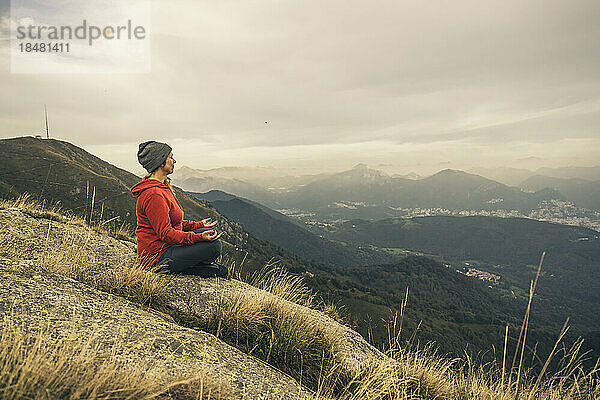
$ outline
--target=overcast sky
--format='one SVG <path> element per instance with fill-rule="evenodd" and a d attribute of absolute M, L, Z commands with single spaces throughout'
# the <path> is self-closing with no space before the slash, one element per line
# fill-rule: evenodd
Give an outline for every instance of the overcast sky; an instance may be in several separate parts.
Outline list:
<path fill-rule="evenodd" d="M 1 0 L 0 69 L 0 138 L 39 133 L 43 130 L 43 103 L 48 105 L 52 136 L 73 143 L 114 164 L 141 175 L 142 171 L 136 160 L 137 143 L 151 139 L 170 143 L 178 165 L 199 168 L 250 165 L 332 170 L 347 169 L 360 162 L 402 171 L 431 172 L 444 168 L 467 168 L 471 166 L 523 166 L 600 165 L 600 1 L 555 0 L 449 1 L 252 1 L 152 1 L 151 24 L 151 73 L 141 74 L 11 74 L 9 45 L 10 5 L 6 0 Z"/>

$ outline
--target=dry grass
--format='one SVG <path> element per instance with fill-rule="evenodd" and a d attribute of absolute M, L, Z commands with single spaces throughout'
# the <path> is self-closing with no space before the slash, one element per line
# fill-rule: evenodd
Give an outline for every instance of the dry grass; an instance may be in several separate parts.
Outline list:
<path fill-rule="evenodd" d="M 84 234 L 71 231 L 63 231 L 58 235 L 53 232 L 50 239 L 50 228 L 44 237 L 27 240 L 18 240 L 17 242 L 9 235 L 3 235 L 0 239 L 0 254 L 6 257 L 17 260 L 28 259 L 35 259 L 41 268 L 47 271 L 74 278 L 78 278 L 97 261 L 92 253 L 85 250 L 90 238 L 90 234 Z"/>
<path fill-rule="evenodd" d="M 80 280 L 103 291 L 121 296 L 138 303 L 145 305 L 158 307 L 164 305 L 168 291 L 168 279 L 162 272 L 159 267 L 146 267 L 142 265 L 135 259 L 128 259 L 99 271 L 90 272 L 91 266 L 97 264 L 97 260 L 93 257 L 92 253 L 85 250 L 89 236 L 68 235 L 63 237 L 57 245 L 51 249 L 40 254 L 39 259 L 40 265 L 44 270 Z"/>
<path fill-rule="evenodd" d="M 85 250 L 88 244 L 90 238 L 89 233 L 86 235 L 72 233 L 68 233 L 62 236 L 51 246 L 47 246 L 47 248 L 38 255 L 38 260 L 42 269 L 62 275 L 77 279 L 81 277 L 83 273 L 95 264 L 96 260 L 93 254 Z"/>
<path fill-rule="evenodd" d="M 90 224 L 85 218 L 74 214 L 67 210 L 62 209 L 59 202 L 51 204 L 45 202 L 36 200 L 26 193 L 14 199 L 0 199 L 0 209 L 16 209 L 26 214 L 36 218 L 43 218 L 74 225 L 82 226 L 86 226 L 99 233 L 113 237 L 117 239 L 135 243 L 136 239 L 132 236 L 131 229 L 123 223 L 119 226 L 114 225 L 114 220 L 108 220 L 104 221 L 101 219 Z"/>
<path fill-rule="evenodd" d="M 566 399 L 596 399 L 600 398 L 596 371 L 583 372 L 575 361 L 568 369 L 559 371 L 554 375 L 543 380 L 541 385 L 534 384 L 538 377 L 523 375 L 518 393 L 515 385 L 508 387 L 506 383 L 502 384 L 500 366 L 486 369 L 482 366 L 475 368 L 462 368 L 466 360 L 450 360 L 437 356 L 431 348 L 418 351 L 397 351 L 392 361 L 369 365 L 346 386 L 339 398 L 344 400 L 375 399 L 405 400 L 410 399 L 462 399 L 485 400 L 520 400 L 543 399 L 551 400 Z"/>
<path fill-rule="evenodd" d="M 15 199 L 0 199 L 0 209 L 17 209 L 26 214 L 38 218 L 44 218 L 60 222 L 68 222 L 69 218 L 65 217 L 66 211 L 62 210 L 59 203 L 49 204 L 44 201 L 42 202 L 37 201 L 28 194 L 24 194 Z"/>
<path fill-rule="evenodd" d="M 222 241 L 223 247 L 223 251 L 216 261 L 216 262 L 226 266 L 228 270 L 228 277 L 232 279 L 236 279 L 242 281 L 242 275 L 241 271 L 244 263 L 247 257 L 248 253 L 246 252 L 243 259 L 239 262 L 236 262 L 235 258 L 231 254 L 231 252 L 235 251 L 235 246 L 225 241 Z"/>
<path fill-rule="evenodd" d="M 328 303 L 318 301 L 313 291 L 305 285 L 302 276 L 294 275 L 289 274 L 284 268 L 280 267 L 274 259 L 271 259 L 261 270 L 254 273 L 249 277 L 243 280 L 257 288 L 268 292 L 284 300 L 320 311 L 342 325 L 350 326 L 352 325 L 342 314 L 340 307 L 330 302 Z M 242 280 L 239 274 L 238 279 Z"/>
<path fill-rule="evenodd" d="M 342 310 L 344 310 L 344 306 L 339 306 L 331 302 L 327 302 L 329 303 L 324 303 L 320 304 L 315 307 L 321 312 L 340 324 L 348 327 L 352 329 L 356 327 L 358 321 L 351 323 L 348 319 L 347 315 L 342 313 Z"/>
<path fill-rule="evenodd" d="M 144 399 L 163 398 L 208 399 L 221 398 L 231 391 L 230 387 L 207 376 L 204 372 L 200 371 L 191 377 L 177 377 L 166 382 L 164 378 L 169 373 L 155 368 L 149 371 L 129 361 L 128 350 L 116 344 L 111 348 L 100 351 L 98 344 L 91 338 L 85 342 L 76 342 L 63 338 L 55 339 L 48 329 L 30 333 L 24 326 L 5 318 L 0 329 L 0 399 Z"/>
<path fill-rule="evenodd" d="M 83 232 L 71 231 L 62 231 L 58 234 L 49 230 L 46 237 L 38 239 L 38 244 L 42 244 L 42 249 L 34 253 L 40 266 L 43 270 L 83 281 L 103 291 L 116 294 L 141 304 L 151 306 L 159 306 L 164 304 L 167 293 L 167 278 L 156 268 L 145 268 L 132 258 L 106 268 L 97 268 L 99 261 L 94 252 L 90 250 L 92 234 L 87 230 Z M 60 214 L 56 206 L 50 210 L 43 209 L 44 205 L 31 200 L 26 195 L 16 200 L 8 201 L 0 199 L 0 208 L 16 208 L 23 212 L 43 218 L 50 216 L 54 220 L 75 225 L 88 226 L 84 219 L 73 217 L 67 218 Z M 0 254 L 13 259 L 31 258 L 31 254 L 25 254 L 26 250 L 14 245 L 9 238 L 3 238 L 0 247 Z M 106 234 L 102 227 L 96 226 L 94 230 Z"/>
<path fill-rule="evenodd" d="M 136 243 L 136 238 L 132 234 L 132 229 L 128 226 L 123 223 L 119 226 L 107 223 L 101 223 L 91 225 L 87 224 L 91 229 L 101 234 L 105 235 L 110 236 L 119 240 L 127 241 L 132 243 Z M 87 223 L 82 219 L 78 219 L 77 223 L 81 225 L 85 225 Z"/>
<path fill-rule="evenodd" d="M 306 386 L 323 392 L 330 391 L 335 385 L 339 385 L 335 357 L 336 335 L 315 322 L 313 317 L 293 304 L 310 305 L 313 299 L 311 292 L 301 284 L 299 278 L 288 275 L 281 269 L 276 268 L 269 271 L 264 271 L 254 276 L 253 281 L 258 288 L 221 298 L 204 321 L 200 321 L 200 327 L 212 333 L 246 352 L 284 371 Z"/>
<path fill-rule="evenodd" d="M 360 373 L 353 377 L 337 398 L 347 400 L 370 399 L 459 399 L 464 397 L 456 396 L 456 386 L 451 375 L 452 362 L 434 358 L 434 352 L 429 348 L 423 350 L 397 353 L 396 358 L 367 365 Z"/>
<path fill-rule="evenodd" d="M 271 260 L 265 265 L 263 269 L 251 275 L 247 282 L 257 288 L 265 291 L 280 298 L 280 299 L 311 308 L 315 307 L 315 296 L 311 289 L 304 284 L 301 276 L 294 276 L 289 274 L 283 268 L 279 267 L 275 261 Z"/>
<path fill-rule="evenodd" d="M 149 306 L 158 307 L 164 305 L 168 294 L 168 279 L 162 272 L 159 267 L 152 267 L 148 268 L 141 265 L 136 261 L 132 261 L 118 266 L 112 267 L 99 275 L 94 280 L 93 285 L 100 290 L 121 296 L 138 303 Z"/>

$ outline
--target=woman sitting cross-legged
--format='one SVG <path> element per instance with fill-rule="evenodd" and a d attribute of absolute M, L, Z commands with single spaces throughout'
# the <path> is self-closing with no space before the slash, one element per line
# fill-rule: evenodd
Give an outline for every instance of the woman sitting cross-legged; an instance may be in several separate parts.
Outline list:
<path fill-rule="evenodd" d="M 170 271 L 209 277 L 213 276 L 227 277 L 227 268 L 215 262 L 222 250 L 222 244 L 219 239 L 223 233 L 217 233 L 213 227 L 217 224 L 209 218 L 198 221 L 183 220 L 183 209 L 174 194 L 167 176 L 173 172 L 175 161 L 170 145 L 154 141 L 140 143 L 137 156 L 140 163 L 148 172 L 141 182 L 132 187 L 131 191 L 137 199 L 136 207 L 137 223 L 137 254 L 141 264 L 147 266 L 165 266 Z"/>

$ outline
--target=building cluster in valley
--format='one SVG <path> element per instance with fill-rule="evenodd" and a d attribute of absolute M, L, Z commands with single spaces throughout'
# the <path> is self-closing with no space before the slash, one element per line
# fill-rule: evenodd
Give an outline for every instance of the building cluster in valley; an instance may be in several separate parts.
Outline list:
<path fill-rule="evenodd" d="M 456 270 L 457 272 L 467 276 L 475 278 L 495 284 L 498 284 L 501 277 L 498 275 L 484 271 L 471 267 L 467 267 L 466 270 Z"/>
<path fill-rule="evenodd" d="M 568 201 L 551 200 L 539 202 L 538 208 L 532 210 L 528 213 L 523 213 L 517 210 L 451 210 L 443 208 L 395 208 L 394 211 L 401 211 L 404 218 L 444 215 L 449 216 L 490 216 L 506 218 L 527 218 L 566 225 L 586 227 L 600 232 L 600 211 L 587 209 L 579 207 Z"/>
<path fill-rule="evenodd" d="M 487 216 L 505 218 L 525 218 L 573 226 L 585 227 L 600 232 L 600 211 L 581 208 L 568 201 L 551 200 L 538 203 L 538 208 L 526 213 L 515 210 L 453 210 L 436 207 L 425 208 L 417 207 L 412 208 L 394 207 L 388 207 L 397 218 L 409 218 L 429 216 Z M 300 220 L 309 226 L 318 227 L 327 229 L 346 222 L 346 219 L 339 219 L 318 220 L 314 212 L 296 209 L 283 209 L 278 211 L 286 215 Z M 347 208 L 372 207 L 373 205 L 354 202 L 346 202 L 352 205 Z"/>

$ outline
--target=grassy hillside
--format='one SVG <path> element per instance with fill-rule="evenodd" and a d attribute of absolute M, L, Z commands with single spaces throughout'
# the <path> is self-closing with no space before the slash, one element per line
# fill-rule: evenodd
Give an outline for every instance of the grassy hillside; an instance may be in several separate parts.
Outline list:
<path fill-rule="evenodd" d="M 555 287 L 563 294 L 581 300 L 600 302 L 600 233 L 587 228 L 575 227 L 519 218 L 502 218 L 477 216 L 463 217 L 433 216 L 408 219 L 390 219 L 373 222 L 358 220 L 349 221 L 343 224 L 328 236 L 341 241 L 351 240 L 383 247 L 412 249 L 438 255 L 455 261 L 474 260 L 495 264 L 495 270 L 512 283 L 527 287 L 531 273 L 530 265 L 536 265 L 540 255 L 544 250 L 548 254 L 545 263 L 546 286 Z M 517 270 L 505 269 L 511 266 L 520 268 L 524 273 L 513 277 Z"/>
<path fill-rule="evenodd" d="M 91 220 L 104 219 L 126 224 L 134 228 L 136 224 L 135 209 L 136 201 L 129 189 L 142 178 L 108 163 L 78 147 L 67 142 L 53 139 L 43 140 L 30 137 L 0 139 L 0 144 L 4 152 L 3 170 L 0 174 L 0 197 L 13 198 L 28 192 L 32 197 L 52 203 L 59 201 L 62 207 Z M 196 219 L 210 215 L 214 212 L 192 198 L 183 194 L 179 188 L 174 189 L 186 213 L 186 219 Z"/>
<path fill-rule="evenodd" d="M 42 140 L 31 137 L 16 138 L 0 140 L 0 144 L 4 152 L 3 170 L 0 174 L 0 195 L 5 198 L 15 197 L 26 192 L 38 199 L 43 199 L 52 203 L 59 201 L 63 207 L 81 215 L 92 215 L 92 219 L 99 218 L 104 204 L 103 220 L 114 218 L 119 222 L 135 226 L 135 201 L 128 189 L 141 179 L 122 169 L 115 167 L 69 143 L 53 139 Z M 95 188 L 94 211 L 91 210 L 91 203 Z"/>
<path fill-rule="evenodd" d="M 423 257 L 413 256 L 406 257 L 398 256 L 379 257 L 357 263 L 361 258 L 359 254 L 349 259 L 351 244 L 345 249 L 335 242 L 327 242 L 286 221 L 287 217 L 274 218 L 272 209 L 268 214 L 244 199 L 222 193 L 211 193 L 212 204 L 223 214 L 239 223 L 258 237 L 270 241 L 306 258 L 315 257 L 318 263 L 331 264 L 326 268 L 311 269 L 315 275 L 307 278 L 307 283 L 336 303 L 345 305 L 357 322 L 357 330 L 370 335 L 373 341 L 383 346 L 388 336 L 386 324 L 395 310 L 400 310 L 407 287 L 410 293 L 404 331 L 401 338 L 408 341 L 415 332 L 420 340 L 434 340 L 445 353 L 461 354 L 467 342 L 474 353 L 488 351 L 492 345 L 502 342 L 505 324 L 509 323 L 514 329 L 519 324 L 525 304 L 524 299 L 512 299 L 503 296 L 494 288 L 490 288 L 482 282 L 468 278 L 434 260 Z M 547 320 L 539 321 L 536 315 L 536 324 L 529 337 L 545 349 L 552 345 L 551 337 L 556 335 L 556 328 Z M 366 249 L 363 254 L 372 255 Z M 557 326 L 564 321 L 557 321 Z"/>
<path fill-rule="evenodd" d="M 359 331 L 372 335 L 373 340 L 381 344 L 385 342 L 387 333 L 384 321 L 389 319 L 394 310 L 399 310 L 406 288 L 410 288 L 408 315 L 403 339 L 408 340 L 419 324 L 418 337 L 424 340 L 435 340 L 446 353 L 461 354 L 467 342 L 474 352 L 490 350 L 491 346 L 502 341 L 505 322 L 516 328 L 526 305 L 527 286 L 535 271 L 530 267 L 537 263 L 542 248 L 548 248 L 548 242 L 537 243 L 537 236 L 548 239 L 548 226 L 556 229 L 554 241 L 562 240 L 560 234 L 567 234 L 571 241 L 581 236 L 571 228 L 525 220 L 537 226 L 539 230 L 522 234 L 534 236 L 529 241 L 531 248 L 524 249 L 517 228 L 491 229 L 494 223 L 510 223 L 512 221 L 479 217 L 468 227 L 462 227 L 472 233 L 462 235 L 452 234 L 453 243 L 444 238 L 453 227 L 453 219 L 437 222 L 438 230 L 419 237 L 417 225 L 406 223 L 406 235 L 415 241 L 419 238 L 430 246 L 422 251 L 433 254 L 447 254 L 443 245 L 457 252 L 461 244 L 482 250 L 488 241 L 496 247 L 488 251 L 494 254 L 502 254 L 506 248 L 515 259 L 528 257 L 530 266 L 519 274 L 512 274 L 508 283 L 505 274 L 499 286 L 488 287 L 485 283 L 456 273 L 455 267 L 446 267 L 428 258 L 413 256 L 392 262 L 392 258 L 384 262 L 356 263 L 338 263 L 327 269 L 317 269 L 315 275 L 306 282 L 340 304 L 345 305 L 357 322 Z M 292 234 L 297 227 L 286 222 L 284 218 L 270 218 L 271 213 L 265 213 L 251 203 L 233 196 L 212 193 L 213 204 L 224 214 L 235 219 L 249 229 L 253 228 L 267 240 L 271 240 L 298 254 L 310 254 L 311 238 Z M 588 329 L 595 329 L 594 318 L 595 308 L 584 300 L 569 298 L 553 296 L 536 299 L 536 312 L 530 337 L 544 350 L 552 345 L 552 339 L 566 316 L 565 311 L 588 310 L 572 316 L 576 335 L 589 334 Z M 347 235 L 336 238 L 354 243 L 358 240 L 366 249 L 372 238 L 379 240 L 387 239 L 386 246 L 393 247 L 393 238 L 404 238 L 392 229 L 406 220 L 395 220 L 390 230 L 378 230 L 378 225 L 356 226 Z M 511 295 L 511 282 L 520 289 L 518 299 Z M 539 290 L 545 294 L 549 289 L 543 280 Z M 487 230 L 495 231 L 501 236 L 485 235 Z M 504 235 L 511 239 L 512 246 L 501 239 Z M 355 225 L 356 221 L 351 221 L 346 226 Z M 550 254 L 547 260 L 554 261 Z M 354 238 L 355 231 L 361 233 Z"/>
<path fill-rule="evenodd" d="M 235 199 L 237 198 L 267 214 L 270 217 L 282 221 L 304 227 L 303 223 L 294 218 L 289 217 L 266 206 L 260 203 L 235 195 L 219 190 L 212 190 L 206 193 L 190 192 L 186 192 L 196 198 L 205 200 L 212 204 L 215 202 L 224 202 Z"/>

